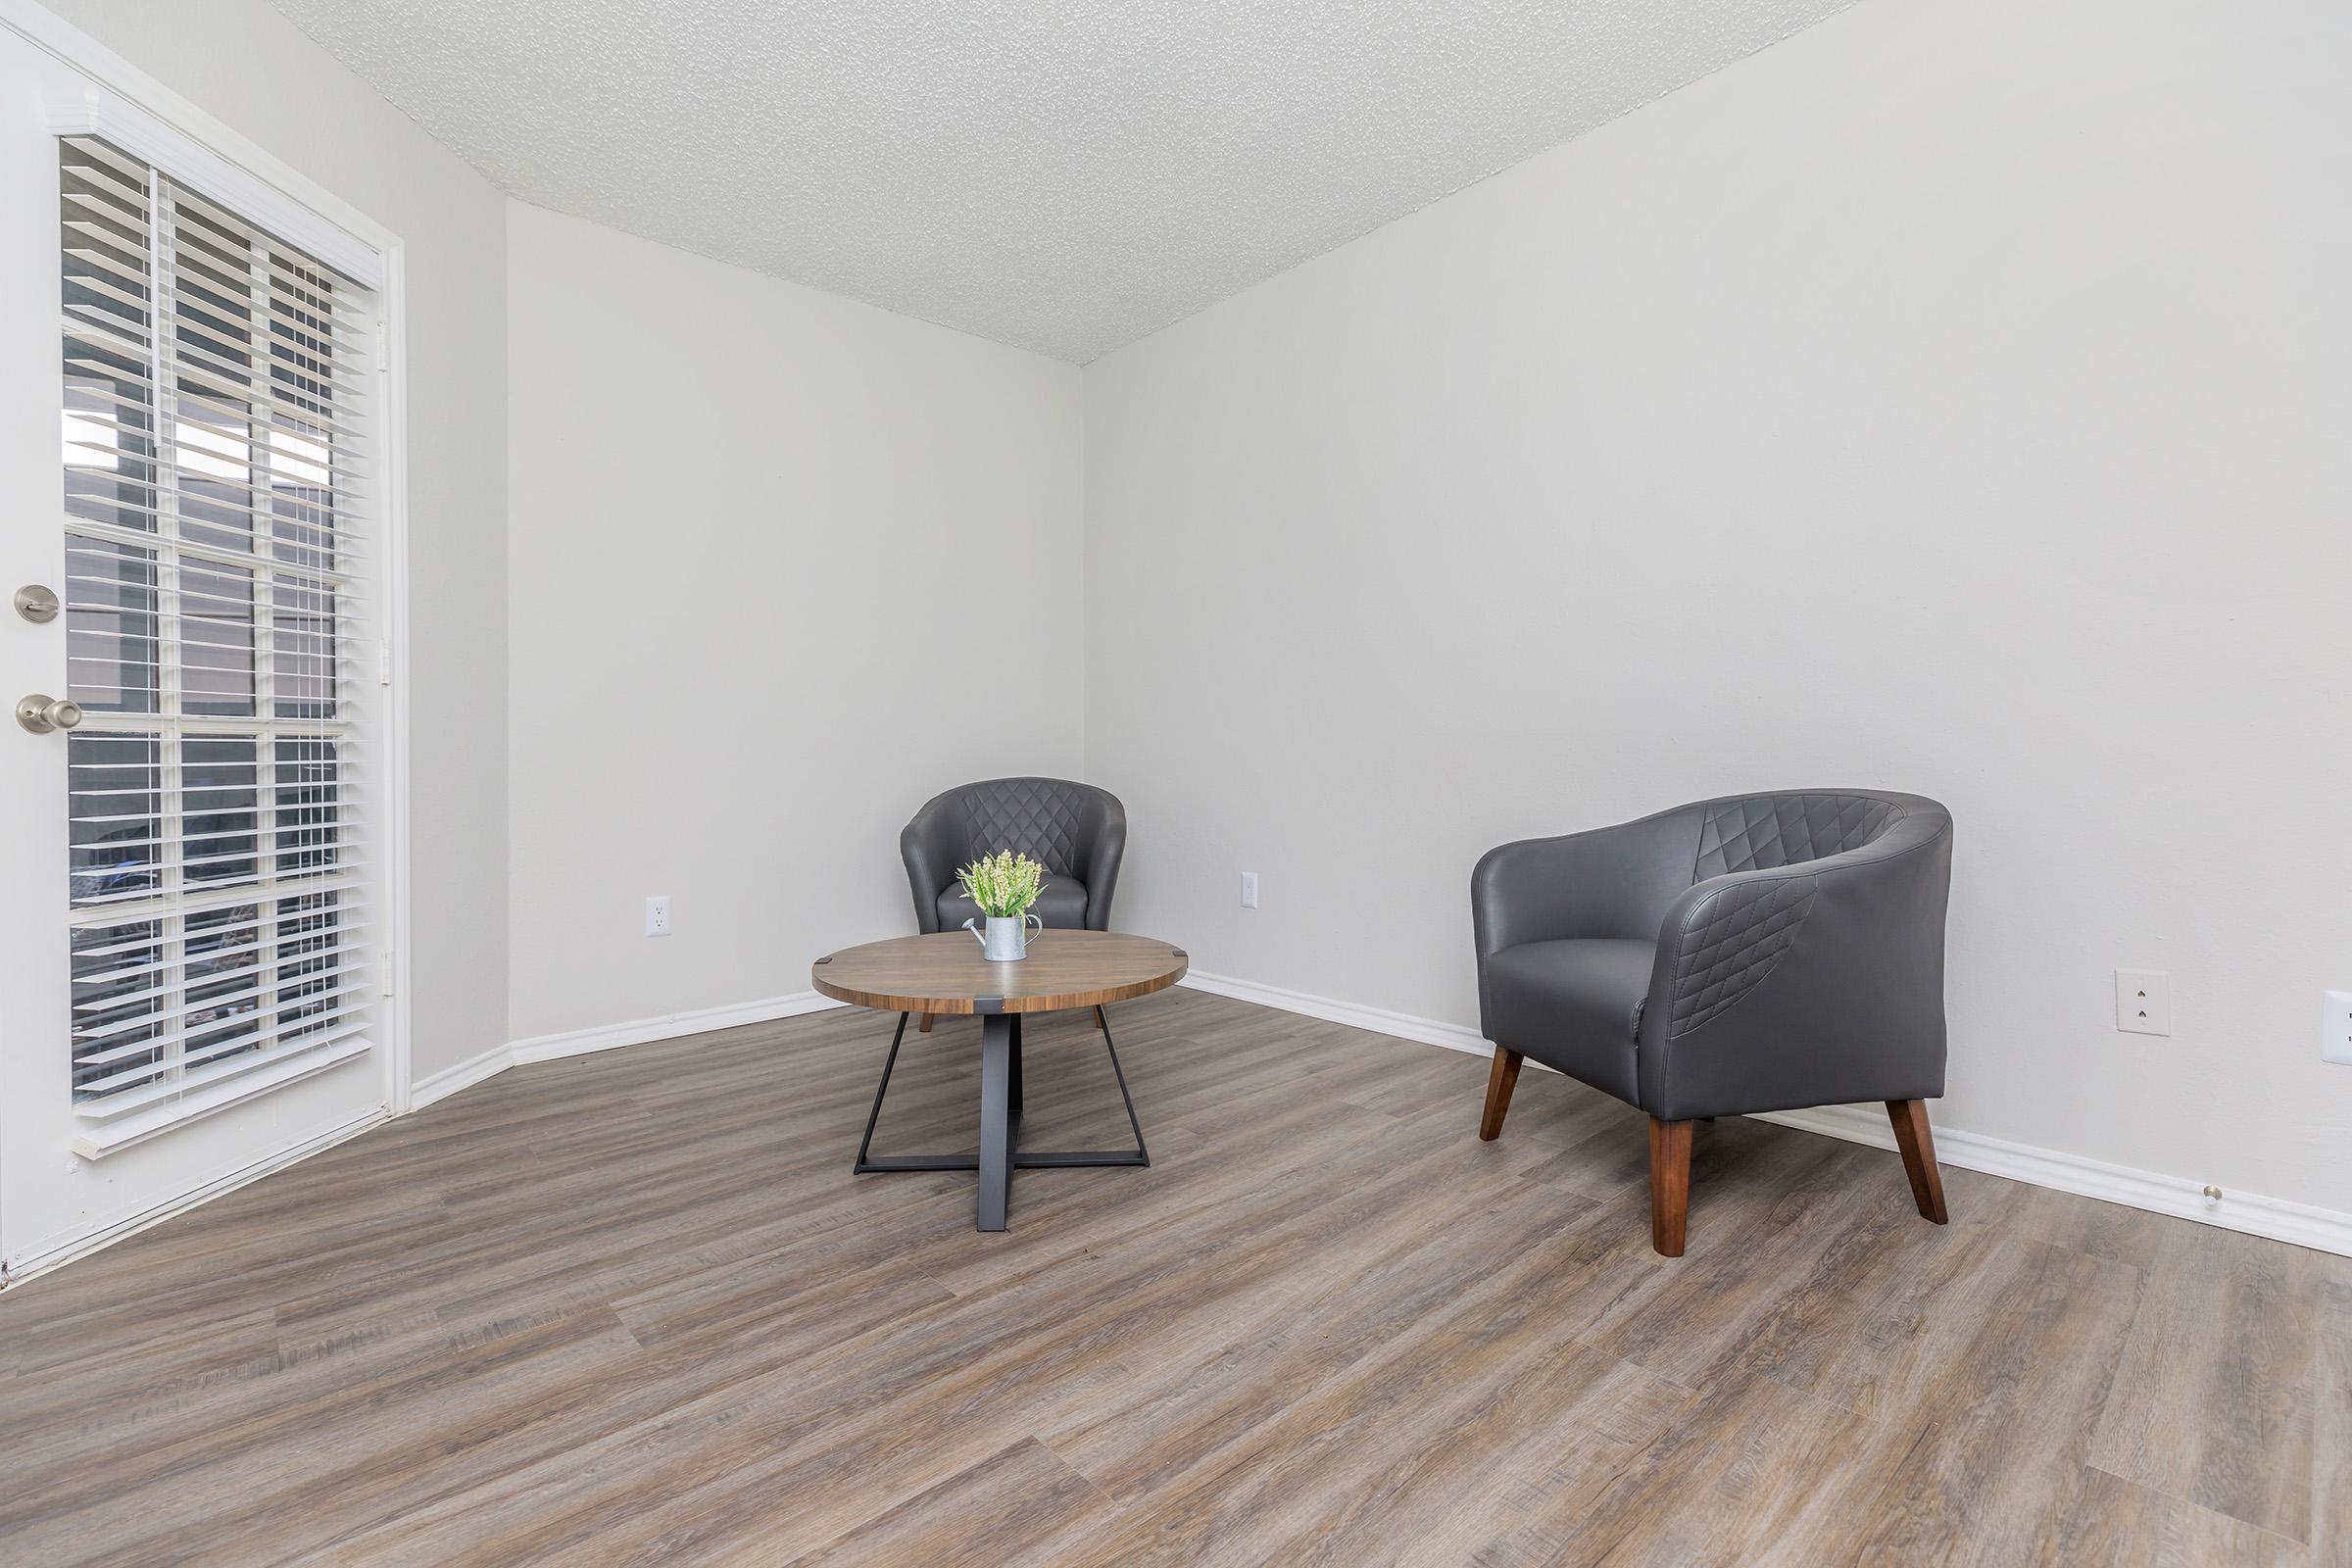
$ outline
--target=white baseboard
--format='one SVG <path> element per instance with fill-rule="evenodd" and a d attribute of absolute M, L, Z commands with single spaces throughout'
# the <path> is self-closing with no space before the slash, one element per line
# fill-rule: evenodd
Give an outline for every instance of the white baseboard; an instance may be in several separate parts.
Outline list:
<path fill-rule="evenodd" d="M 482 1082 L 511 1066 L 766 1021 L 843 1005 L 811 990 L 782 997 L 641 1019 L 614 1025 L 529 1038 L 493 1049 L 411 1084 L 409 1110 L 414 1112 Z M 13 1260 L 0 1275 L 0 1285 L 10 1286 L 83 1255 L 221 1194 L 244 1185 L 382 1123 L 387 1118 L 378 1113 L 333 1131 L 211 1183 L 157 1209 L 64 1246 Z"/>
<path fill-rule="evenodd" d="M 514 1062 L 534 1062 L 758 1023 L 846 1005 L 810 990 L 763 1000 L 645 1018 L 623 1023 L 515 1040 L 508 1049 Z"/>
<path fill-rule="evenodd" d="M 815 992 L 808 991 L 769 999 L 644 1018 L 622 1023 L 526 1038 L 496 1048 L 413 1084 L 410 1109 L 420 1109 L 519 1063 L 536 1062 L 779 1019 L 844 1005 Z"/>
<path fill-rule="evenodd" d="M 1938 1124 L 1933 1130 L 1939 1162 L 2046 1188 L 2352 1257 L 2352 1214 L 2258 1194 L 2226 1191 L 2219 1200 L 2206 1198 L 2203 1183 L 2107 1162 L 2064 1151 L 2029 1146 Z M 1761 1114 L 1757 1119 L 1891 1151 L 1895 1146 L 1885 1108 L 1875 1104 L 1831 1106 Z"/>
<path fill-rule="evenodd" d="M 229 1172 L 148 1211 L 118 1222 L 99 1231 L 11 1259 L 0 1270 L 0 1287 L 9 1288 L 96 1251 L 224 1194 L 229 1193 L 384 1123 L 387 1115 L 377 1111 L 325 1132 L 245 1167 Z"/>
<path fill-rule="evenodd" d="M 2218 1200 L 2205 1198 L 2202 1183 L 2101 1161 L 2071 1152 L 2014 1143 L 1937 1123 L 1933 1130 L 1940 1163 L 2352 1257 L 2352 1214 L 2256 1194 L 2228 1192 Z M 1180 983 L 1190 988 L 1387 1035 L 1485 1056 L 1494 1049 L 1475 1029 L 1239 979 L 1195 971 Z M 1895 1144 L 1883 1106 L 1844 1105 L 1764 1114 L 1755 1119 L 1888 1150 Z"/>
<path fill-rule="evenodd" d="M 501 1045 L 456 1065 L 413 1082 L 410 1089 L 409 1111 L 417 1110 L 484 1080 L 514 1063 L 511 1046 Z"/>
<path fill-rule="evenodd" d="M 1476 1030 L 1420 1017 L 1196 970 L 1179 982 L 1185 987 L 1390 1036 L 1486 1056 L 1494 1049 Z"/>
<path fill-rule="evenodd" d="M 2101 1161 L 2067 1152 L 2023 1145 L 1939 1124 L 1934 1129 L 1941 1163 L 2352 1257 L 2352 1214 L 2256 1194 L 2227 1192 L 2219 1201 L 2205 1197 L 2202 1183 Z M 411 1109 L 420 1109 L 515 1065 L 784 1018 L 842 1005 L 811 991 L 757 1001 L 519 1040 L 419 1080 L 411 1087 Z M 1265 984 L 1195 971 L 1181 983 L 1189 988 L 1372 1032 L 1482 1056 L 1494 1049 L 1476 1029 Z M 372 1117 L 218 1182 L 165 1208 L 51 1254 L 21 1259 L 9 1273 L 12 1282 L 49 1268 L 358 1133 L 381 1119 Z M 1894 1147 L 1890 1128 L 1881 1107 L 1848 1105 L 1765 1114 L 1755 1119 L 1888 1150 Z"/>

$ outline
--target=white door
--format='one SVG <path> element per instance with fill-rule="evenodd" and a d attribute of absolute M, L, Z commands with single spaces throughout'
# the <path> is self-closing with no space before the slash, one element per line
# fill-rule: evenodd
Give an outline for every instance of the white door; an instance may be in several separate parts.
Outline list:
<path fill-rule="evenodd" d="M 368 291 L 187 183 L 95 136 L 57 133 L 57 107 L 85 85 L 66 67 L 0 26 L 0 598 L 45 588 L 64 604 L 53 619 L 0 603 L 0 1262 L 20 1273 L 385 1111 L 381 816 L 380 577 L 368 554 L 376 304 Z M 63 701 L 66 706 L 19 719 L 20 698 Z"/>

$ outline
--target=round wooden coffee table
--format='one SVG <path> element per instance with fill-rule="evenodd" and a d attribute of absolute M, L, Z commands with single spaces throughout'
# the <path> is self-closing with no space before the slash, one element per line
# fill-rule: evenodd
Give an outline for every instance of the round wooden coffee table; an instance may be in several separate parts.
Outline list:
<path fill-rule="evenodd" d="M 1004 1230 L 1011 1174 L 1014 1169 L 1150 1164 L 1149 1155 L 1102 1008 L 1169 987 L 1188 971 L 1188 955 L 1164 942 L 1121 933 L 1048 929 L 1031 938 L 1026 958 L 1006 963 L 984 960 L 979 943 L 964 930 L 900 938 L 850 948 L 814 961 L 811 983 L 825 997 L 901 1014 L 854 1167 L 858 1173 L 920 1170 L 975 1170 L 978 1174 L 976 1229 Z M 1021 1152 L 1017 1146 L 1022 1103 L 1021 1019 L 1027 1013 L 1094 1007 L 1137 1141 L 1133 1151 Z M 982 1016 L 979 1153 L 870 1156 L 870 1142 L 910 1013 L 978 1014 Z"/>

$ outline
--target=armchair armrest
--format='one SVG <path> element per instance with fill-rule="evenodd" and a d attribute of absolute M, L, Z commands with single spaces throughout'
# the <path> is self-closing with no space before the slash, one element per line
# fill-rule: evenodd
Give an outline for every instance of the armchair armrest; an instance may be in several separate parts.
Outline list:
<path fill-rule="evenodd" d="M 1951 843 L 1951 819 L 1937 808 L 1911 815 L 1864 847 L 1814 860 L 1707 878 L 1675 899 L 1664 918 L 1638 1049 L 1641 1104 L 1666 1121 L 1864 1101 L 1939 1098 L 1945 1059 L 1943 955 Z"/>
<path fill-rule="evenodd" d="M 951 792 L 928 801 L 902 831 L 901 847 L 919 933 L 927 934 L 939 931 L 938 897 L 954 879 L 967 851 L 967 832 L 961 808 Z"/>
<path fill-rule="evenodd" d="M 1105 793 L 1100 814 L 1083 849 L 1080 878 L 1088 892 L 1086 925 L 1089 930 L 1106 930 L 1127 833 L 1127 823 L 1122 804 Z"/>
<path fill-rule="evenodd" d="M 1640 820 L 1563 836 L 1518 841 L 1490 850 L 1477 863 L 1470 883 L 1476 946 L 1481 959 L 1501 949 L 1541 941 L 1590 937 L 1653 938 L 1666 907 L 1690 884 L 1697 844 L 1696 811 L 1686 808 Z"/>
<path fill-rule="evenodd" d="M 1470 883 L 1482 1017 L 1492 1036 L 1487 959 L 1501 950 L 1535 942 L 1580 938 L 1654 938 L 1665 909 L 1691 881 L 1698 836 L 1698 811 L 1684 808 L 1635 821 L 1564 836 L 1519 841 L 1492 849 L 1477 863 Z"/>

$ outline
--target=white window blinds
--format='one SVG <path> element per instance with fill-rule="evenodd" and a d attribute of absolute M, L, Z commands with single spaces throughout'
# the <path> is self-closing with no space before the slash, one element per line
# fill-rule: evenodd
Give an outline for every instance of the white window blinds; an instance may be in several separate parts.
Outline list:
<path fill-rule="evenodd" d="M 355 678 L 367 623 L 366 554 L 357 524 L 367 506 L 371 297 L 345 277 L 98 138 L 61 137 L 66 626 L 72 697 L 86 714 L 70 739 L 73 1095 L 89 1133 L 75 1147 L 97 1153 L 366 1052 L 376 987 L 368 923 L 368 772 Z"/>

